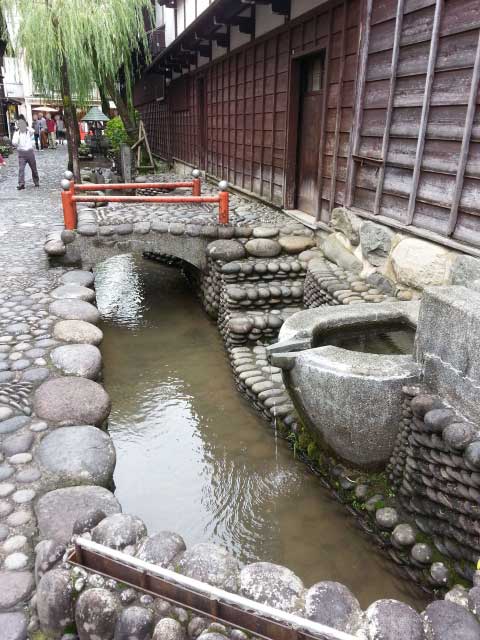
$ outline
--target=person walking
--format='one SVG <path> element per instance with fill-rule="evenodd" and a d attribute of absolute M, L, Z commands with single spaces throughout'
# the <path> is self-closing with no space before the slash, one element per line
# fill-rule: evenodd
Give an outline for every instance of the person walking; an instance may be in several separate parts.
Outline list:
<path fill-rule="evenodd" d="M 56 147 L 55 133 L 56 127 L 55 120 L 52 119 L 51 113 L 46 113 L 46 121 L 48 136 L 48 149 L 55 149 Z"/>
<path fill-rule="evenodd" d="M 40 118 L 42 114 L 40 113 L 39 115 L 35 114 L 33 116 L 33 126 L 34 134 L 35 146 L 36 150 L 40 150 L 40 139 L 41 127 Z"/>
<path fill-rule="evenodd" d="M 46 149 L 48 146 L 48 140 L 47 123 L 45 118 L 43 114 L 40 114 L 40 133 L 41 149 Z"/>
<path fill-rule="evenodd" d="M 55 116 L 56 124 L 56 128 L 57 144 L 59 144 L 63 145 L 65 140 L 65 124 L 63 119 L 61 115 L 57 115 Z"/>
<path fill-rule="evenodd" d="M 33 129 L 29 127 L 25 119 L 21 117 L 17 124 L 18 128 L 15 132 L 13 136 L 12 144 L 17 147 L 19 166 L 19 170 L 17 190 L 21 190 L 25 189 L 25 166 L 28 164 L 31 170 L 33 180 L 35 187 L 39 187 L 39 177 L 36 164 L 35 153 L 33 148 L 32 137 Z"/>

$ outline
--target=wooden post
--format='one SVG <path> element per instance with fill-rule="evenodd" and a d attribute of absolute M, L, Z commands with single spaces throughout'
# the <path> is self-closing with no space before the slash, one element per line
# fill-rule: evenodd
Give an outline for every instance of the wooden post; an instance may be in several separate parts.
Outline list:
<path fill-rule="evenodd" d="M 195 196 L 200 196 L 201 194 L 201 182 L 200 178 L 194 178 L 192 181 L 192 195 Z"/>
<path fill-rule="evenodd" d="M 329 215 L 334 207 L 335 199 L 336 183 L 338 160 L 342 107 L 344 83 L 344 76 L 346 52 L 347 11 L 347 1 L 345 0 L 343 6 L 343 10 L 342 49 L 342 55 L 337 102 L 335 129 L 334 149 L 332 163 L 332 171 L 330 187 Z"/>
<path fill-rule="evenodd" d="M 384 130 L 381 153 L 382 164 L 379 170 L 374 207 L 374 213 L 376 216 L 379 212 L 382 195 L 388 151 L 393 110 L 393 106 L 399 55 L 400 43 L 402 32 L 403 22 L 404 0 L 398 0 L 396 18 L 395 31 L 390 74 L 389 94 L 387 106 L 385 126 Z"/>
<path fill-rule="evenodd" d="M 373 0 L 365 0 L 365 14 L 364 27 L 362 27 L 362 19 L 360 22 L 361 33 L 360 34 L 359 59 L 356 88 L 354 102 L 354 113 L 347 165 L 347 176 L 345 188 L 345 206 L 348 207 L 352 206 L 356 168 L 354 156 L 358 155 L 359 148 L 360 134 L 363 116 L 363 102 L 365 90 L 367 65 L 371 23 L 372 10 Z"/>
<path fill-rule="evenodd" d="M 419 131 L 415 160 L 407 212 L 407 216 L 406 225 L 412 224 L 415 211 L 415 207 L 424 149 L 426 132 L 433 84 L 435 67 L 437 56 L 439 37 L 440 25 L 444 3 L 444 0 L 436 0 L 435 12 L 432 32 L 425 87 Z"/>
<path fill-rule="evenodd" d="M 464 183 L 464 176 L 469 153 L 470 141 L 476 109 L 476 98 L 479 89 L 480 73 L 480 32 L 479 35 L 475 59 L 472 75 L 472 79 L 464 128 L 458 168 L 457 169 L 456 179 L 447 230 L 447 235 L 452 235 L 455 229 L 458 216 L 458 210 Z"/>
<path fill-rule="evenodd" d="M 324 157 L 326 134 L 325 128 L 327 119 L 329 78 L 331 47 L 333 24 L 333 9 L 329 10 L 329 26 L 327 43 L 324 60 L 323 86 L 322 107 L 322 119 L 320 133 L 317 181 L 318 189 L 317 208 L 315 218 L 315 223 L 321 219 L 322 201 Z"/>
<path fill-rule="evenodd" d="M 76 213 L 74 203 L 72 199 L 72 193 L 69 189 L 68 191 L 62 191 L 61 194 L 62 203 L 65 229 L 70 230 L 75 230 L 77 225 Z"/>
<path fill-rule="evenodd" d="M 228 191 L 221 191 L 219 194 L 219 224 L 228 224 L 229 220 L 229 195 Z"/>

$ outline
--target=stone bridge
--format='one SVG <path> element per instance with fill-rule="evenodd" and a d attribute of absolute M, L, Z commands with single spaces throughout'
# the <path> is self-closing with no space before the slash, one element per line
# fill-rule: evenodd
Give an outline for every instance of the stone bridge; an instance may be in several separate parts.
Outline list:
<path fill-rule="evenodd" d="M 299 236 L 313 236 L 313 232 L 302 225 L 293 221 L 282 212 L 256 201 L 251 200 L 236 194 L 230 194 L 230 224 L 219 224 L 217 206 L 206 204 L 155 204 L 145 203 L 129 204 L 111 203 L 106 207 L 78 207 L 78 224 L 75 232 L 65 231 L 63 225 L 52 227 L 45 243 L 45 251 L 51 256 L 64 256 L 63 262 L 80 263 L 88 270 L 108 258 L 121 254 L 140 254 L 152 252 L 176 257 L 203 271 L 207 265 L 207 245 L 215 240 L 240 240 L 244 245 L 252 236 L 259 241 L 247 254 L 260 258 L 271 258 L 283 253 L 297 253 L 312 244 L 311 240 L 301 243 Z M 284 238 L 297 236 L 295 251 L 290 251 Z M 214 194 L 214 186 L 203 183 L 202 195 Z M 137 189 L 137 195 L 158 195 L 151 189 Z M 181 194 L 184 190 L 178 189 L 173 194 Z"/>

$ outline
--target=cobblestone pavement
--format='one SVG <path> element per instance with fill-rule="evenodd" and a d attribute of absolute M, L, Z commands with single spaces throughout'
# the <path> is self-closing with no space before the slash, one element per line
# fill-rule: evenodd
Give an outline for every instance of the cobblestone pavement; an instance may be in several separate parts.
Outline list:
<path fill-rule="evenodd" d="M 218 205 L 212 204 L 186 204 L 181 205 L 175 204 L 139 204 L 133 205 L 113 204 L 108 207 L 97 211 L 97 220 L 100 225 L 114 225 L 158 220 L 159 221 L 185 223 L 210 225 L 218 222 Z M 236 193 L 229 193 L 229 210 L 230 224 L 241 225 L 271 225 L 282 226 L 292 221 L 279 210 L 257 201 L 240 195 Z M 217 184 L 202 180 L 201 195 L 218 195 L 219 190 Z M 188 181 L 190 177 L 180 177 L 173 173 L 161 175 L 161 182 Z M 170 196 L 191 195 L 191 189 L 179 189 L 169 192 Z M 145 189 L 137 193 L 147 195 L 167 195 L 152 189 Z M 158 181 L 159 176 L 145 176 L 146 181 L 154 182 Z"/>
<path fill-rule="evenodd" d="M 47 360 L 49 350 L 57 344 L 52 338 L 51 329 L 54 319 L 47 310 L 53 299 L 49 294 L 64 271 L 59 268 L 50 269 L 42 246 L 48 226 L 61 220 L 59 192 L 59 181 L 66 164 L 66 150 L 36 152 L 41 186 L 37 190 L 27 175 L 26 190 L 17 192 L 17 158 L 15 154 L 7 159 L 7 168 L 0 169 L 0 461 L 0 628 L 19 631 L 19 638 L 29 619 L 22 611 L 34 589 L 33 570 L 36 527 L 33 505 L 39 489 L 42 474 L 32 458 L 32 452 L 41 433 L 48 428 L 45 423 L 35 419 L 32 409 L 32 392 L 36 386 L 50 375 Z M 29 630 L 35 627 L 35 619 Z"/>

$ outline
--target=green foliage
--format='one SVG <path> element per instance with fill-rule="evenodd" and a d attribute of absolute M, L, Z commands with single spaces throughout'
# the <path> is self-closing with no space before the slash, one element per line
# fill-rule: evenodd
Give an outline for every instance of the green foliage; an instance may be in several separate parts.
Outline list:
<path fill-rule="evenodd" d="M 0 154 L 5 158 L 6 158 L 10 155 L 11 151 L 11 147 L 8 145 L 0 145 Z"/>
<path fill-rule="evenodd" d="M 311 441 L 308 445 L 307 450 L 307 454 L 310 459 L 313 459 L 317 457 L 318 453 L 318 448 L 315 442 Z"/>
<path fill-rule="evenodd" d="M 60 88 L 60 75 L 63 61 L 66 61 L 71 93 L 75 96 L 76 102 L 83 105 L 88 104 L 92 88 L 98 83 L 103 84 L 106 78 L 117 78 L 120 67 L 124 69 L 127 81 L 132 77 L 132 57 L 142 49 L 148 57 L 148 44 L 144 24 L 144 12 L 152 15 L 152 4 L 150 0 L 37 0 L 2 0 L 0 4 L 7 20 L 18 25 L 18 31 L 12 45 L 13 51 L 23 51 L 37 91 L 48 97 L 57 94 Z M 65 101 L 71 100 L 71 96 L 64 96 Z"/>
<path fill-rule="evenodd" d="M 124 126 L 123 122 L 119 116 L 117 116 L 108 121 L 105 130 L 105 135 L 108 139 L 111 147 L 113 151 L 118 151 L 120 147 L 120 144 L 128 142 L 128 136 Z"/>

